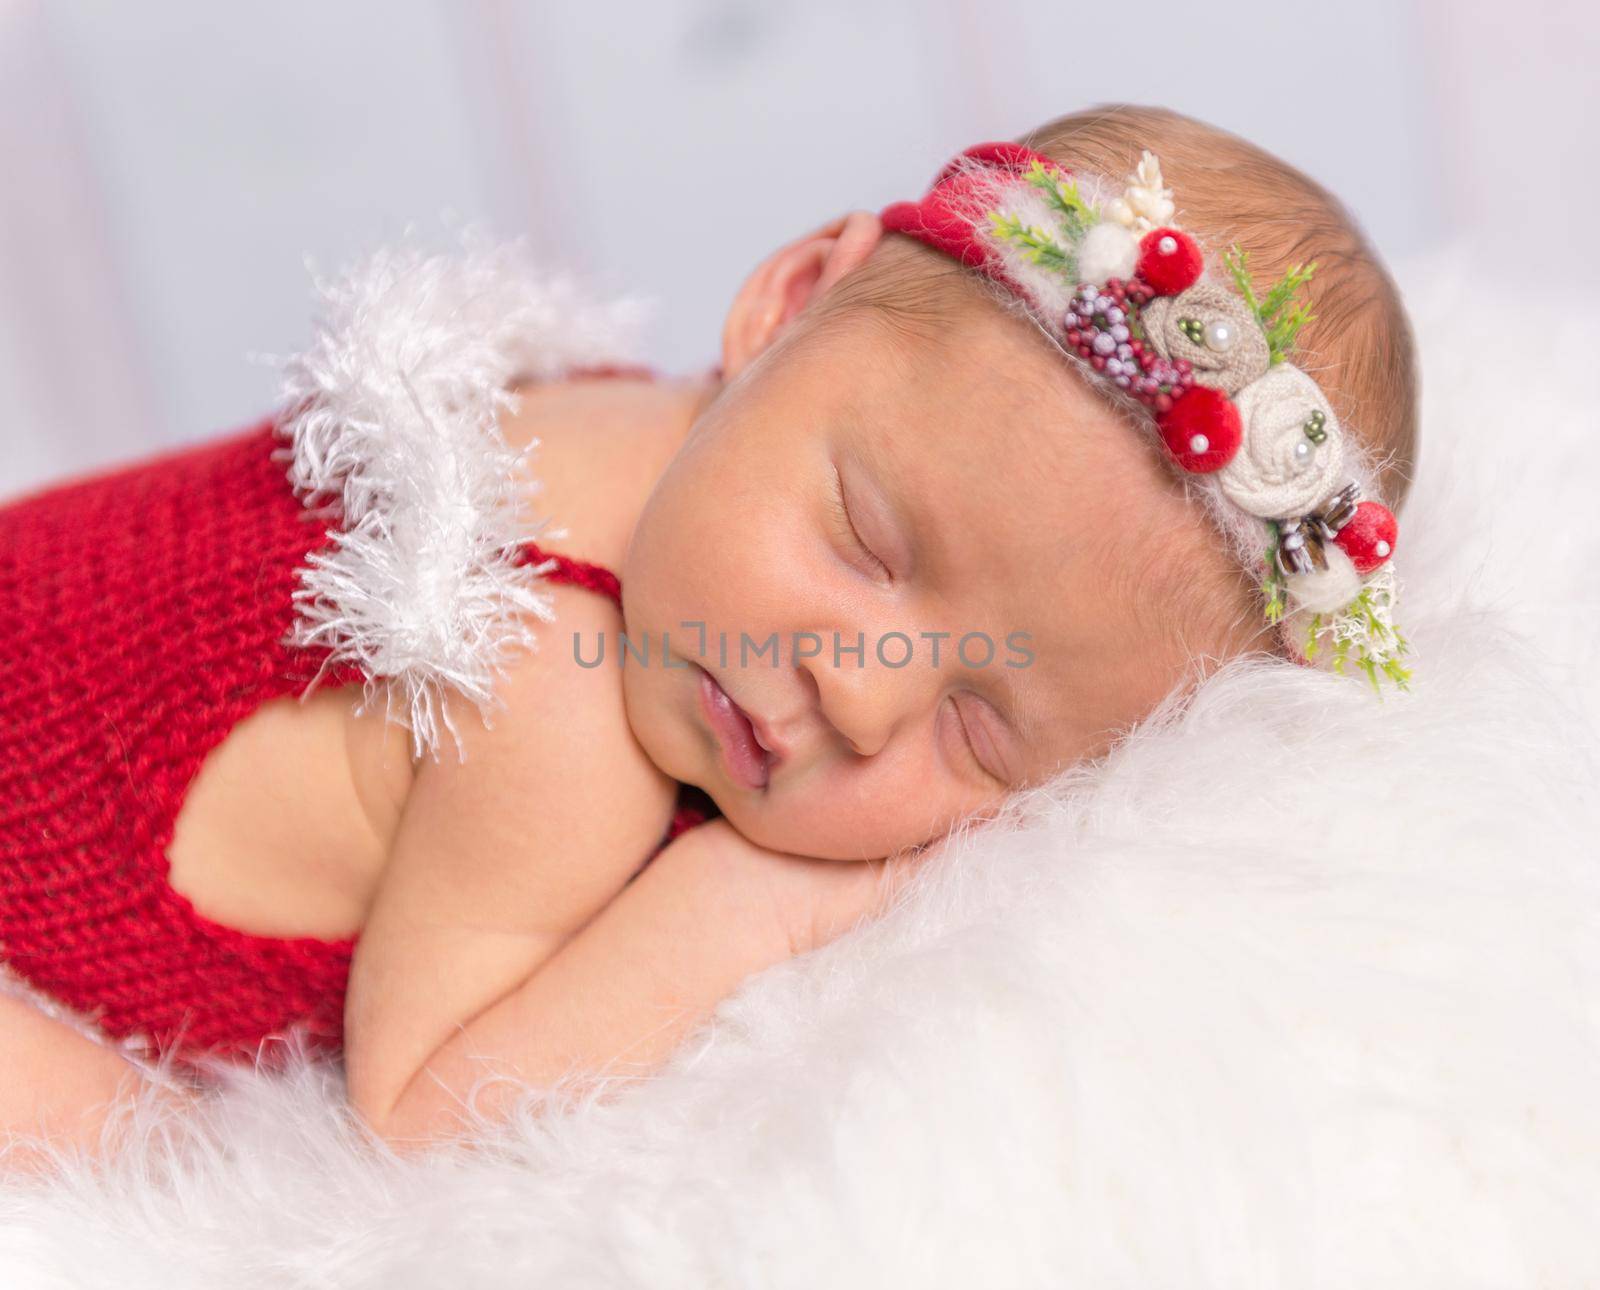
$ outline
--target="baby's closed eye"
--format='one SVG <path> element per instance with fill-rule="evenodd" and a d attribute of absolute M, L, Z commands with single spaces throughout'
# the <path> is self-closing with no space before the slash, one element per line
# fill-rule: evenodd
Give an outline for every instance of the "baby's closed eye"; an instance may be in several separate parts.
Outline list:
<path fill-rule="evenodd" d="M 836 463 L 831 470 L 831 479 L 827 497 L 831 533 L 847 562 L 876 582 L 893 581 L 894 574 L 886 562 L 863 536 L 851 509 L 843 474 Z"/>
<path fill-rule="evenodd" d="M 1008 735 L 1001 729 L 1003 722 L 990 704 L 972 692 L 960 692 L 949 697 L 949 707 L 952 712 L 969 760 L 988 778 L 1008 789 L 1016 786 L 1019 779 L 1013 765 L 1015 759 L 1008 746 Z"/>

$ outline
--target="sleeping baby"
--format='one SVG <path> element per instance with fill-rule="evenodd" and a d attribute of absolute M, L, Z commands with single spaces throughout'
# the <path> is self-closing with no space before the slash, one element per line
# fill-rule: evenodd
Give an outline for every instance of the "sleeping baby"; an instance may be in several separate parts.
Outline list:
<path fill-rule="evenodd" d="M 618 362 L 623 307 L 588 306 L 489 247 L 447 258 L 385 253 L 325 291 L 327 311 L 312 348 L 289 363 L 285 408 L 267 423 L 16 499 L 0 509 L 0 956 L 0 1127 L 61 1142 L 97 1143 L 111 1109 L 157 1080 L 179 1104 L 202 1095 L 215 1063 L 280 1060 L 294 1038 L 343 1060 L 352 1111 L 393 1147 L 427 1144 L 506 1111 L 529 1084 L 591 1087 L 651 1072 L 744 980 L 885 910 L 933 843 L 1108 749 L 1146 716 L 1242 654 L 1342 672 L 1369 689 L 1406 685 L 1392 554 L 1415 441 L 1416 379 L 1409 327 L 1395 286 L 1345 208 L 1317 184 L 1244 140 L 1167 111 L 1122 107 L 1081 113 L 954 158 L 921 200 L 844 215 L 757 265 L 727 312 L 715 375 L 668 380 Z"/>

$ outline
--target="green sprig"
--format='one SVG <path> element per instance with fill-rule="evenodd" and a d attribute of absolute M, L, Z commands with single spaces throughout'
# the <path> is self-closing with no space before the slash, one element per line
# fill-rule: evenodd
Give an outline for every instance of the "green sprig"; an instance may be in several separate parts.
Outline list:
<path fill-rule="evenodd" d="M 1025 177 L 1028 183 L 1042 192 L 1051 206 L 1062 218 L 1068 242 L 1078 242 L 1087 228 L 1098 221 L 1098 213 L 1082 199 L 1075 181 L 1064 179 L 1047 171 L 1042 162 L 1035 159 Z"/>
<path fill-rule="evenodd" d="M 1332 667 L 1335 672 L 1342 674 L 1346 663 L 1351 662 L 1365 674 L 1377 692 L 1382 693 L 1380 673 L 1402 690 L 1408 690 L 1414 673 L 1399 661 L 1409 652 L 1409 644 L 1403 635 L 1380 620 L 1374 610 L 1371 588 L 1364 588 L 1343 612 L 1361 616 L 1371 634 L 1379 641 L 1392 640 L 1392 648 L 1373 651 L 1347 637 L 1335 640 Z M 1311 659 L 1315 646 L 1315 638 L 1321 631 L 1319 615 L 1308 630 L 1308 646 L 1306 657 Z"/>
<path fill-rule="evenodd" d="M 989 220 L 996 236 L 1021 248 L 1026 258 L 1040 266 L 1058 271 L 1070 277 L 1076 276 L 1075 258 L 1068 253 L 1043 229 L 1023 224 L 1020 217 L 1002 215 L 996 212 L 989 212 Z"/>
<path fill-rule="evenodd" d="M 1291 266 L 1259 300 L 1255 295 L 1248 271 L 1248 254 L 1235 243 L 1223 258 L 1241 295 L 1260 323 L 1268 345 L 1271 364 L 1276 364 L 1285 360 L 1292 351 L 1300 330 L 1315 317 L 1307 302 L 1295 298 L 1311 279 L 1318 263 Z"/>
<path fill-rule="evenodd" d="M 1322 615 L 1318 613 L 1313 615 L 1307 627 L 1304 651 L 1304 655 L 1308 662 L 1313 660 L 1319 649 L 1319 638 L 1322 627 Z"/>
<path fill-rule="evenodd" d="M 1277 523 L 1269 522 L 1265 526 L 1268 533 L 1268 545 L 1264 556 L 1265 570 L 1262 580 L 1262 591 L 1266 598 L 1265 617 L 1268 623 L 1275 625 L 1281 621 L 1286 611 L 1286 581 L 1278 565 L 1276 557 L 1280 541 L 1280 531 Z"/>

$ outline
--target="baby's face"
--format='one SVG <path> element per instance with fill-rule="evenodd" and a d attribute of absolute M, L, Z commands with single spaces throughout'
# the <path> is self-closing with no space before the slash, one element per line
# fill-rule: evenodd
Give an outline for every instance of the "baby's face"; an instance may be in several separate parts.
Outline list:
<path fill-rule="evenodd" d="M 629 721 L 646 752 L 668 774 L 706 789 L 738 830 L 770 849 L 834 858 L 876 858 L 937 837 L 957 821 L 1083 757 L 1096 755 L 1183 679 L 1193 654 L 1223 654 L 1229 645 L 1156 628 L 1159 606 L 1143 605 L 1152 560 L 1208 560 L 1194 510 L 1136 430 L 1120 420 L 1017 320 L 976 308 L 934 340 L 894 337 L 877 316 L 861 310 L 778 343 L 707 407 L 641 513 L 623 571 L 625 623 L 636 650 L 650 643 L 648 664 L 629 658 L 622 669 Z M 1232 583 L 1222 554 L 1194 575 Z M 678 666 L 661 666 L 663 636 Z"/>

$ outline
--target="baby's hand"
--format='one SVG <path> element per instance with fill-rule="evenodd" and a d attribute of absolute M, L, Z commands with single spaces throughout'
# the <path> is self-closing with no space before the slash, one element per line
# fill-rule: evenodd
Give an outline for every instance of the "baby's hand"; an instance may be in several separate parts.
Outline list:
<path fill-rule="evenodd" d="M 921 865 L 921 853 L 903 853 L 887 860 L 860 861 L 821 859 L 768 850 L 747 839 L 722 817 L 693 829 L 697 844 L 720 866 L 726 866 L 730 880 L 755 882 L 764 892 L 794 954 L 801 954 L 827 943 L 863 920 L 886 912 L 899 891 Z"/>

